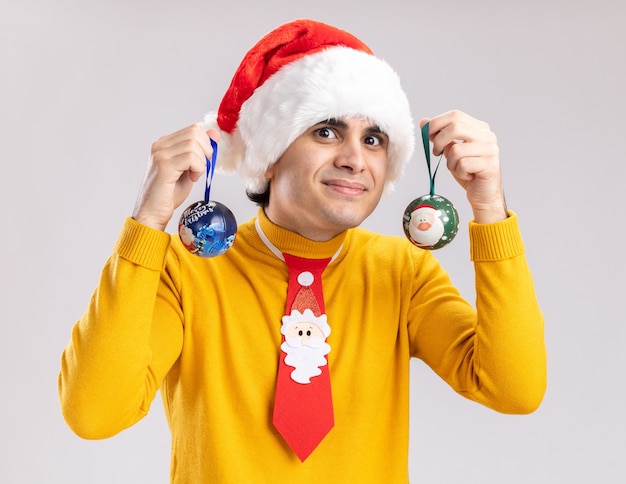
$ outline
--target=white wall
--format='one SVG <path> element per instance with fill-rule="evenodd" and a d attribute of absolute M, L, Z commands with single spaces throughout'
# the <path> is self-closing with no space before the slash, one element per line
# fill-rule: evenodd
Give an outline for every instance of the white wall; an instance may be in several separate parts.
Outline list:
<path fill-rule="evenodd" d="M 435 2 L 358 0 L 299 2 L 284 0 L 211 2 L 207 1 L 6 1 L 0 5 L 0 204 L 4 227 L 0 245 L 0 366 L 2 374 L 0 401 L 0 481 L 8 483 L 95 483 L 168 482 L 169 436 L 159 400 L 148 417 L 134 427 L 110 440 L 95 442 L 79 440 L 63 423 L 55 390 L 60 354 L 85 306 L 125 216 L 131 211 L 152 143 L 157 137 L 197 121 L 217 105 L 242 55 L 261 35 L 281 23 L 297 17 L 310 17 L 337 25 L 359 36 L 399 71 L 417 119 L 458 108 L 489 122 L 501 144 L 505 186 L 510 207 L 518 212 L 547 325 L 550 382 L 543 406 L 533 416 L 502 416 L 456 396 L 421 363 L 414 363 L 412 403 L 410 474 L 414 483 L 616 483 L 625 477 L 625 319 L 620 302 L 624 296 L 623 206 L 626 62 L 625 5 L 619 0 L 573 0 L 509 2 L 489 0 Z M 395 193 L 388 196 L 365 225 L 369 228 L 401 236 L 401 214 L 409 201 L 429 190 L 425 164 L 418 145 L 414 162 Z M 452 245 L 436 253 L 466 297 L 474 299 L 465 225 L 469 217 L 467 202 L 444 170 L 438 176 L 437 191 L 456 202 L 464 229 Z M 229 206 L 242 221 L 257 211 L 245 198 L 239 178 L 216 175 L 211 195 Z M 190 198 L 201 198 L 202 186 Z"/>

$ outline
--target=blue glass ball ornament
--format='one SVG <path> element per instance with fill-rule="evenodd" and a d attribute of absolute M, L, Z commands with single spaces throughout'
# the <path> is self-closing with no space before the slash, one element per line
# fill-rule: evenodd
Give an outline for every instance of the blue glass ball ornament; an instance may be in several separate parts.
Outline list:
<path fill-rule="evenodd" d="M 445 246 L 452 241 L 458 232 L 459 216 L 453 204 L 447 198 L 437 195 L 424 195 L 412 201 L 405 210 L 403 217 L 403 227 L 406 237 L 415 245 L 424 249 L 435 250 Z"/>
<path fill-rule="evenodd" d="M 231 210 L 221 203 L 214 201 L 200 201 L 194 203 L 185 209 L 180 218 L 178 229 L 180 238 L 184 246 L 192 253 L 201 257 L 209 258 L 224 254 L 234 243 L 237 231 L 237 222 Z"/>

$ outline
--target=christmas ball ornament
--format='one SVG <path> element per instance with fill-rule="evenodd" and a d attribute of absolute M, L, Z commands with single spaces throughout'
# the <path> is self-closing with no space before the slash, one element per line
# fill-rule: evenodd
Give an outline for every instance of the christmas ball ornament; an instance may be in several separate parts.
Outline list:
<path fill-rule="evenodd" d="M 425 249 L 436 250 L 446 245 L 452 241 L 458 232 L 459 219 L 457 211 L 450 201 L 444 197 L 437 195 L 424 195 L 412 201 L 405 210 L 403 218 L 403 227 L 406 237 L 415 245 Z"/>
<path fill-rule="evenodd" d="M 215 201 L 199 201 L 191 205 L 182 213 L 179 223 L 179 235 L 184 246 L 191 252 L 198 256 L 208 258 L 220 255 L 227 251 L 234 243 L 237 231 L 237 222 L 232 212 L 224 205 Z"/>
<path fill-rule="evenodd" d="M 210 189 L 215 167 L 218 147 L 214 140 L 210 139 L 213 150 L 211 160 L 206 159 L 207 168 L 205 195 L 204 200 L 196 202 L 185 209 L 181 215 L 178 227 L 179 236 L 184 246 L 192 253 L 201 257 L 209 258 L 224 254 L 234 243 L 237 231 L 237 222 L 231 210 L 221 203 L 210 200 Z"/>
<path fill-rule="evenodd" d="M 441 156 L 433 173 L 431 169 L 429 131 L 429 122 L 422 127 L 422 138 L 430 181 L 430 193 L 417 198 L 408 205 L 403 215 L 403 225 L 404 233 L 411 243 L 422 248 L 432 250 L 439 249 L 452 241 L 458 232 L 459 219 L 458 213 L 452 203 L 447 199 L 435 193 L 435 177 L 439 167 Z"/>

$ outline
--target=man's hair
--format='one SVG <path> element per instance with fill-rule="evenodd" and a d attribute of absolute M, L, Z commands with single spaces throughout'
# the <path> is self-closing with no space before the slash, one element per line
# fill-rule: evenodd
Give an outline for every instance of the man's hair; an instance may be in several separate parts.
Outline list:
<path fill-rule="evenodd" d="M 265 208 L 268 206 L 270 197 L 270 184 L 268 184 L 266 188 L 263 192 L 259 193 L 254 192 L 247 190 L 246 194 L 249 199 L 260 207 Z"/>

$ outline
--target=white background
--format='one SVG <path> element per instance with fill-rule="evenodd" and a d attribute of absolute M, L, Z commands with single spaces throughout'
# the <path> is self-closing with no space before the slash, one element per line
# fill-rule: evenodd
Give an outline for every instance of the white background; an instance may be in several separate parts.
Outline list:
<path fill-rule="evenodd" d="M 104 441 L 84 441 L 73 435 L 61 418 L 56 385 L 60 355 L 75 321 L 81 316 L 124 219 L 131 212 L 153 140 L 201 119 L 206 112 L 215 109 L 245 51 L 274 26 L 297 17 L 310 17 L 339 26 L 359 36 L 399 72 L 417 120 L 456 108 L 488 122 L 499 137 L 508 205 L 518 212 L 545 319 L 549 356 L 549 388 L 541 409 L 529 416 L 502 416 L 457 396 L 418 361 L 413 364 L 410 469 L 412 483 L 626 483 L 624 309 L 624 169 L 626 60 L 625 7 L 620 0 L 501 1 L 317 0 L 303 3 L 290 0 L 240 1 L 166 1 L 4 0 L 0 5 L 0 198 L 3 230 L 0 245 L 0 483 L 166 483 L 169 471 L 169 434 L 158 397 L 148 417 L 120 435 Z M 436 253 L 465 296 L 473 301 L 473 278 L 465 226 L 470 216 L 464 195 L 443 169 L 437 179 L 437 191 L 456 202 L 463 228 L 454 243 Z M 385 233 L 401 235 L 401 216 L 408 201 L 429 191 L 425 163 L 419 144 L 412 165 L 395 192 L 386 197 L 364 226 Z M 239 178 L 216 175 L 211 196 L 229 206 L 241 222 L 257 213 L 245 197 Z M 201 185 L 188 201 L 203 197 Z"/>

